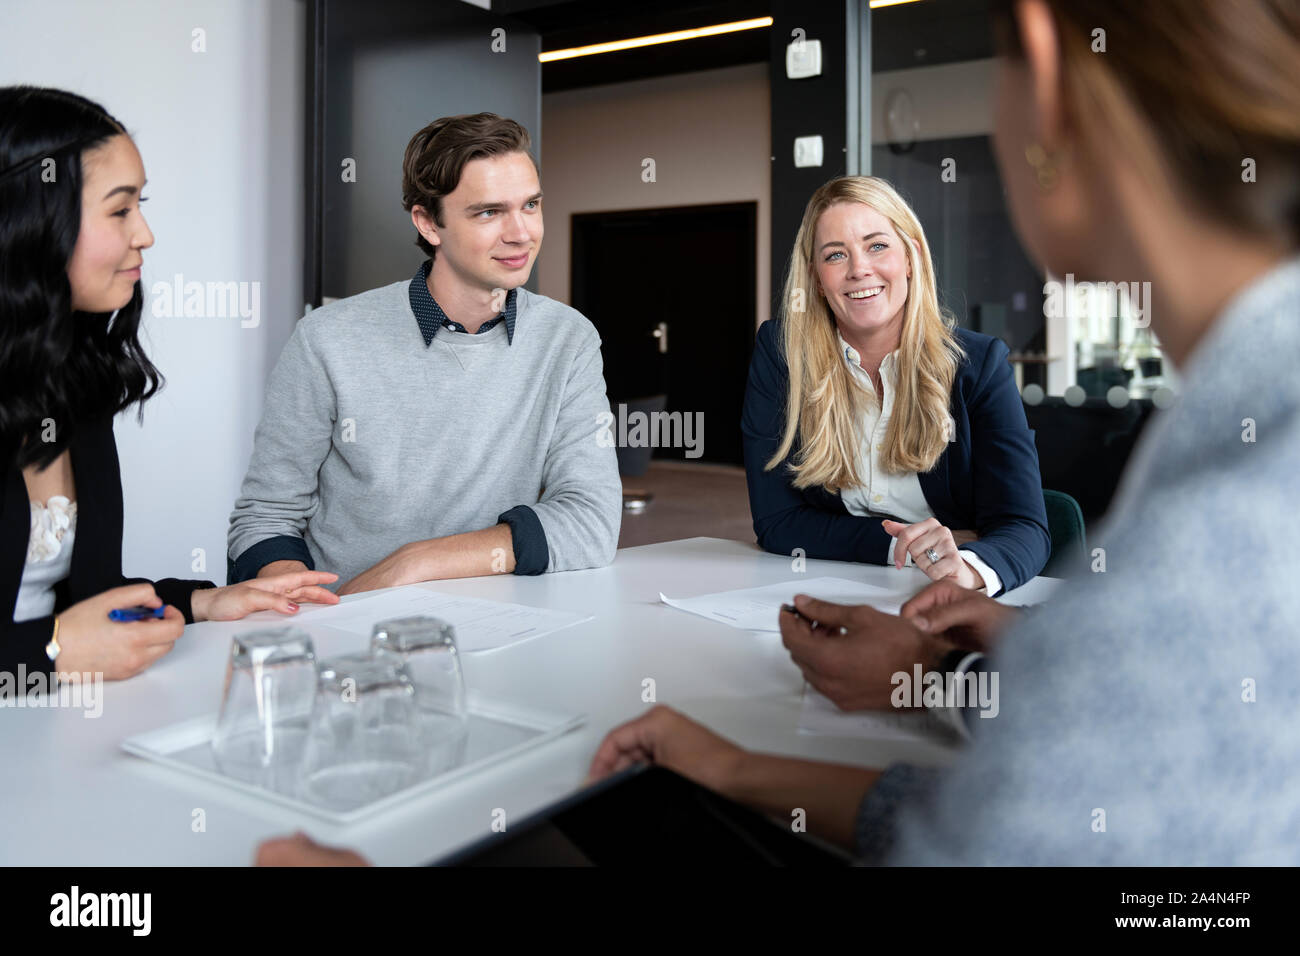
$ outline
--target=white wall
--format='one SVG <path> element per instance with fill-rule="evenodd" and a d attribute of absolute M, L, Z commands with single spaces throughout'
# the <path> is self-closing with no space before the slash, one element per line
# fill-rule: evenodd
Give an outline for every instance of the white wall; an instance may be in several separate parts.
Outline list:
<path fill-rule="evenodd" d="M 563 302 L 570 302 L 571 215 L 577 213 L 748 201 L 757 202 L 757 323 L 768 318 L 770 301 L 770 223 L 771 159 L 770 92 L 767 64 L 751 64 L 545 94 L 542 99 L 542 186 L 545 192 L 545 237 L 537 268 L 540 293 Z M 642 159 L 656 160 L 656 182 L 642 182 Z"/>
<path fill-rule="evenodd" d="M 248 461 L 267 374 L 302 310 L 305 6 L 298 0 L 0 0 L 0 84 L 26 83 L 67 88 L 98 101 L 129 128 L 141 152 L 148 180 L 144 212 L 157 239 L 144 261 L 145 349 L 169 381 L 163 392 L 146 405 L 143 428 L 131 414 L 116 423 L 125 497 L 124 571 L 129 575 L 204 577 L 224 584 L 226 524 Z M 260 324 L 244 329 L 240 317 L 156 318 L 150 309 L 154 282 L 171 282 L 178 272 L 187 281 L 260 283 Z M 192 571 L 192 551 L 206 551 L 206 572 Z M 206 52 L 192 51 L 194 29 L 205 30 Z"/>

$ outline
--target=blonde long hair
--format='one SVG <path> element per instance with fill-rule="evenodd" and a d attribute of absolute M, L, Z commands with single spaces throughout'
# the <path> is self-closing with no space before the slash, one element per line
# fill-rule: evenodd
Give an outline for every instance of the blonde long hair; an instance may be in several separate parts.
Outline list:
<path fill-rule="evenodd" d="M 791 464 L 794 487 L 823 486 L 833 493 L 863 484 L 857 465 L 861 421 L 876 399 L 852 377 L 838 345 L 836 321 L 827 301 L 818 291 L 814 254 L 816 226 L 823 212 L 837 202 L 863 203 L 887 217 L 905 249 L 911 272 L 903 316 L 893 411 L 885 437 L 881 465 L 890 473 L 925 472 L 934 467 L 951 436 L 950 398 L 957 367 L 963 354 L 953 329 L 956 320 L 938 305 L 933 264 L 924 232 L 913 211 L 888 182 L 877 177 L 840 177 L 825 183 L 810 199 L 795 241 L 786 278 L 783 301 L 783 346 L 789 370 L 784 432 L 779 449 L 766 465 L 768 471 L 783 462 L 799 438 L 799 446 Z"/>

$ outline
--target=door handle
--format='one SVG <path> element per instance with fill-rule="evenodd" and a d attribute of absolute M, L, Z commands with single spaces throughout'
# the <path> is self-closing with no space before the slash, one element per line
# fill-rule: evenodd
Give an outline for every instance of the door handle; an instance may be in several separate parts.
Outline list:
<path fill-rule="evenodd" d="M 658 341 L 659 352 L 662 354 L 668 352 L 668 323 L 660 321 L 652 334 Z"/>

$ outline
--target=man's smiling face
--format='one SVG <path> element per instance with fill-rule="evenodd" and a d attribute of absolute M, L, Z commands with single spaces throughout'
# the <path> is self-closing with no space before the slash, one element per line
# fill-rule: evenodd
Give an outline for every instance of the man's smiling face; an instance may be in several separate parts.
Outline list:
<path fill-rule="evenodd" d="M 519 151 L 505 154 L 475 159 L 465 165 L 456 189 L 442 198 L 442 227 L 426 219 L 430 231 L 421 231 L 436 250 L 436 262 L 442 263 L 462 284 L 481 290 L 514 289 L 527 282 L 541 245 L 543 234 L 542 195 L 536 169 L 529 155 Z"/>

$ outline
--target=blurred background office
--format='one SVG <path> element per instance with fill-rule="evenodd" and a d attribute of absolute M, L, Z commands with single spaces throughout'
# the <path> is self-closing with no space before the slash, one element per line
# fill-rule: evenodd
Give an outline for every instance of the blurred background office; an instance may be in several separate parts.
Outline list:
<path fill-rule="evenodd" d="M 144 261 L 146 347 L 171 382 L 138 426 L 132 416 L 116 425 L 126 492 L 125 567 L 184 577 L 221 572 L 228 514 L 246 466 L 266 376 L 299 316 L 329 300 L 411 277 L 422 258 L 400 203 L 400 158 L 410 134 L 436 116 L 485 110 L 513 117 L 530 130 L 541 166 L 547 234 L 529 288 L 578 307 L 600 330 L 612 410 L 666 412 L 704 422 L 702 444 L 620 450 L 626 495 L 622 546 L 704 534 L 753 541 L 737 428 L 754 331 L 780 308 L 775 300 L 802 209 L 817 185 L 843 173 L 883 175 L 912 203 L 929 236 L 942 301 L 962 325 L 1006 340 L 1039 448 L 1044 483 L 1091 525 L 1104 511 L 1131 446 L 1153 410 L 1171 400 L 1178 387 L 1141 315 L 1146 300 L 1111 290 L 1076 290 L 1054 310 L 1043 274 L 1026 258 L 1013 234 L 991 150 L 992 48 L 985 0 L 661 0 L 655 3 L 570 0 L 6 0 L 0 6 L 0 82 L 64 86 L 99 100 L 130 127 L 145 160 L 156 244 Z M 151 305 L 184 298 L 191 283 L 255 289 L 256 314 L 173 315 Z"/>

